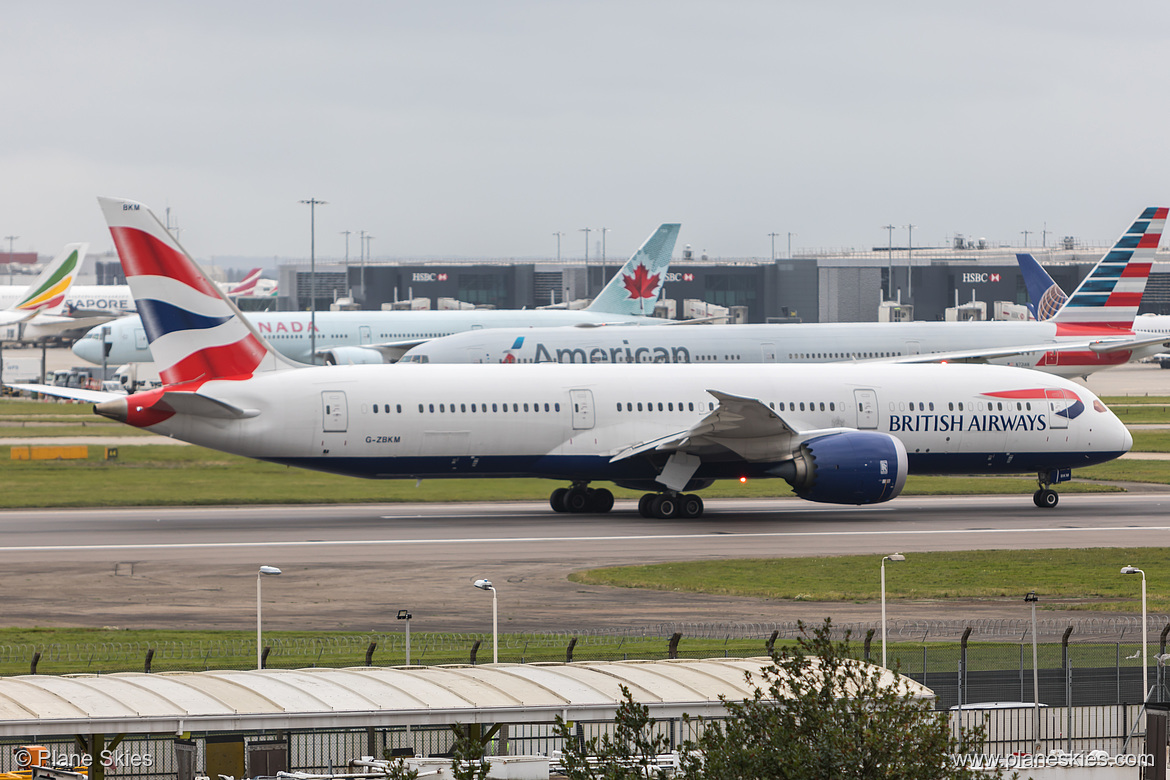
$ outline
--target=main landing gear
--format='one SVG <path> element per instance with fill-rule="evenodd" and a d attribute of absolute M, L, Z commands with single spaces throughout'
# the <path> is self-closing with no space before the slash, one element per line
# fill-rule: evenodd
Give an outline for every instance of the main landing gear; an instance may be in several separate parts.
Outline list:
<path fill-rule="evenodd" d="M 674 492 L 644 494 L 639 500 L 638 508 L 641 515 L 646 518 L 672 519 L 676 517 L 687 518 L 695 518 L 702 515 L 704 507 L 701 497 L 695 494 L 681 494 Z"/>
<path fill-rule="evenodd" d="M 1059 501 L 1059 494 L 1048 486 L 1052 483 L 1051 474 L 1048 472 L 1040 472 L 1038 476 L 1038 481 L 1039 489 L 1034 493 L 1033 498 L 1034 503 L 1037 507 L 1049 509 L 1056 507 Z"/>
<path fill-rule="evenodd" d="M 605 488 L 595 489 L 587 487 L 587 483 L 574 483 L 571 487 L 555 489 L 550 497 L 550 505 L 554 511 L 564 513 L 607 513 L 612 509 L 614 502 L 614 497 L 611 491 Z"/>

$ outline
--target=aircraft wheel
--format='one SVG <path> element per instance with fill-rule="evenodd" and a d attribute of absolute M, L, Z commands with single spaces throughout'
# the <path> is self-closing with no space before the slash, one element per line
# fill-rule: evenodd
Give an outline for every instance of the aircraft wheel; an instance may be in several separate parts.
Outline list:
<path fill-rule="evenodd" d="M 574 513 L 581 513 L 586 511 L 589 506 L 589 496 L 585 488 L 572 488 L 568 490 L 564 500 L 564 504 L 567 512 Z"/>
<path fill-rule="evenodd" d="M 640 515 L 645 518 L 651 518 L 654 516 L 651 510 L 651 505 L 657 494 L 646 493 L 641 496 L 638 503 L 638 510 Z"/>
<path fill-rule="evenodd" d="M 570 491 L 566 488 L 561 487 L 554 490 L 550 497 L 550 506 L 555 512 L 562 513 L 566 512 L 565 499 L 566 494 Z"/>
<path fill-rule="evenodd" d="M 679 513 L 681 517 L 688 518 L 696 518 L 702 515 L 704 507 L 701 497 L 695 494 L 688 494 L 680 497 L 679 508 Z"/>
<path fill-rule="evenodd" d="M 606 513 L 611 510 L 614 504 L 614 497 L 611 491 L 605 488 L 601 488 L 594 491 L 590 491 L 590 507 L 592 511 L 599 513 Z"/>
<path fill-rule="evenodd" d="M 653 515 L 660 519 L 672 519 L 678 515 L 679 511 L 679 500 L 674 496 L 667 494 L 662 494 L 655 497 L 651 504 L 651 510 Z"/>
<path fill-rule="evenodd" d="M 1043 488 L 1034 492 L 1034 502 L 1038 508 L 1052 508 L 1056 507 L 1059 501 L 1059 494 L 1055 491 L 1047 488 Z"/>

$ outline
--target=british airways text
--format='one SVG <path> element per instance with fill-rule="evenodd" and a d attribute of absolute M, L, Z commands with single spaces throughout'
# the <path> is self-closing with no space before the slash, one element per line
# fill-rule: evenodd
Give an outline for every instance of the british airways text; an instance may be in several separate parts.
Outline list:
<path fill-rule="evenodd" d="M 916 414 L 912 415 L 889 415 L 889 432 L 956 432 L 969 431 L 992 432 L 1025 431 L 1042 431 L 1047 429 L 1047 418 L 1045 414 L 978 414 L 974 415 L 952 414 Z"/>

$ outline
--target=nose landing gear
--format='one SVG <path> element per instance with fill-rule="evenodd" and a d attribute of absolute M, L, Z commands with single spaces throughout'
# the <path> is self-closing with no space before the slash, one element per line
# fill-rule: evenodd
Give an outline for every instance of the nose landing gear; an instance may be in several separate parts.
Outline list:
<path fill-rule="evenodd" d="M 1034 493 L 1033 498 L 1034 503 L 1037 507 L 1049 509 L 1056 507 L 1059 501 L 1059 494 L 1048 486 L 1053 482 L 1052 477 L 1054 473 L 1060 474 L 1056 472 L 1040 472 L 1038 475 L 1038 481 L 1039 489 Z"/>

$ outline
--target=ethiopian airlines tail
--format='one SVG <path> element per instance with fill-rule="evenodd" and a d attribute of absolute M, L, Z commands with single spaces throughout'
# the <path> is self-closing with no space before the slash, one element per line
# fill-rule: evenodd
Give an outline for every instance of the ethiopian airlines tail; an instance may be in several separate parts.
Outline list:
<path fill-rule="evenodd" d="M 664 223 L 653 233 L 602 290 L 587 309 L 595 312 L 625 315 L 651 315 L 664 283 L 680 228 L 679 223 Z"/>
<path fill-rule="evenodd" d="M 1044 321 L 1052 318 L 1068 299 L 1067 295 L 1030 253 L 1016 253 L 1017 261 L 1024 279 L 1029 298 L 1027 308 L 1035 320 Z"/>
<path fill-rule="evenodd" d="M 87 243 L 73 243 L 66 245 L 63 249 L 44 269 L 27 289 L 22 298 L 0 313 L 0 323 L 12 323 L 25 321 L 37 315 L 58 315 L 64 310 L 66 294 L 77 276 L 88 247 Z"/>
<path fill-rule="evenodd" d="M 1053 317 L 1051 321 L 1064 325 L 1085 325 L 1103 327 L 1130 328 L 1139 308 L 1155 253 L 1161 239 L 1169 208 L 1149 207 L 1140 216 L 1074 291 L 1068 300 Z"/>
<path fill-rule="evenodd" d="M 294 367 L 293 363 L 271 349 L 218 286 L 208 278 L 154 214 L 143 204 L 124 199 L 98 198 L 140 314 L 160 377 L 165 385 L 221 379 L 245 379 L 257 373 Z"/>

